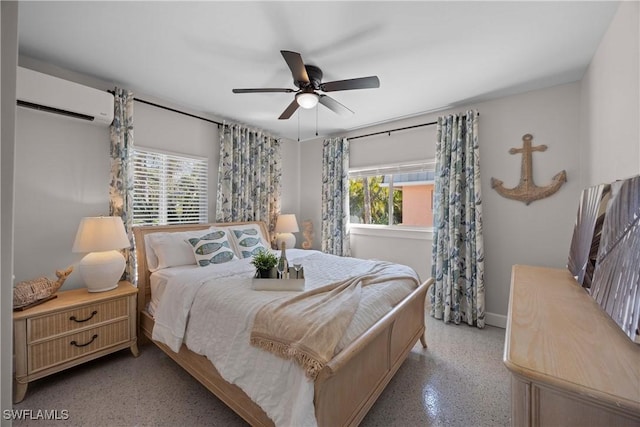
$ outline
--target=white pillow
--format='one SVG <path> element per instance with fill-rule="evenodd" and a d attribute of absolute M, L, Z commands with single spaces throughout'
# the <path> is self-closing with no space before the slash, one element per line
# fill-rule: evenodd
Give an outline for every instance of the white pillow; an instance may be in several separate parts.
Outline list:
<path fill-rule="evenodd" d="M 146 251 L 147 267 L 149 271 L 154 272 L 158 269 L 158 259 L 153 248 L 151 244 L 151 238 L 152 234 L 145 234 L 144 239 Z"/>
<path fill-rule="evenodd" d="M 196 261 L 192 247 L 186 240 L 190 238 L 199 237 L 209 229 L 198 230 L 181 232 L 162 232 L 147 234 L 147 240 L 150 248 L 157 259 L 157 264 L 152 265 L 149 259 L 153 260 L 153 256 L 147 256 L 150 271 L 154 271 L 166 268 L 185 265 L 195 265 Z M 151 268 L 155 265 L 155 269 Z"/>
<path fill-rule="evenodd" d="M 270 246 L 263 235 L 260 226 L 256 224 L 247 224 L 245 225 L 241 225 L 226 227 L 228 228 L 235 245 L 236 255 L 240 258 L 250 258 L 264 248 L 267 251 Z"/>
<path fill-rule="evenodd" d="M 205 267 L 211 264 L 221 264 L 238 258 L 231 248 L 226 231 L 222 229 L 210 228 L 205 234 L 187 239 L 187 241 L 192 247 L 193 253 L 197 263 L 201 267 Z"/>

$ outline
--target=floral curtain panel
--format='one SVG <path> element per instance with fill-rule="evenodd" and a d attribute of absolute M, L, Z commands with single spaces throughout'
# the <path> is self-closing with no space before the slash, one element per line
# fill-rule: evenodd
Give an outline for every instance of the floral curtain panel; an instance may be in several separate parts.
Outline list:
<path fill-rule="evenodd" d="M 463 322 L 483 329 L 485 322 L 484 284 L 484 253 L 482 231 L 482 217 L 478 135 L 478 112 L 468 111 L 463 115 L 451 115 L 438 118 L 437 125 L 435 187 L 434 194 L 434 228 L 432 258 L 432 274 L 436 281 L 430 289 L 431 315 L 438 319 L 458 324 Z"/>
<path fill-rule="evenodd" d="M 348 177 L 349 159 L 349 141 L 345 138 L 333 138 L 324 140 L 323 147 L 322 192 L 322 202 L 321 247 L 323 252 L 341 256 L 350 256 L 350 246 L 348 226 L 349 212 L 349 181 Z"/>
<path fill-rule="evenodd" d="M 243 221 L 264 221 L 268 225 L 270 232 L 274 231 L 276 221 L 280 211 L 281 189 L 281 153 L 279 140 L 260 131 L 251 129 L 241 125 L 224 123 L 220 132 L 220 152 L 216 217 L 216 221 L 220 222 Z"/>
<path fill-rule="evenodd" d="M 134 283 L 136 275 L 136 266 L 134 245 L 132 231 L 133 174 L 131 159 L 133 152 L 134 139 L 133 112 L 134 97 L 132 92 L 127 90 L 116 87 L 114 93 L 114 119 L 110 127 L 110 148 L 111 166 L 109 192 L 109 215 L 121 217 L 131 244 L 131 249 L 126 249 L 124 255 L 127 262 L 123 278 Z"/>

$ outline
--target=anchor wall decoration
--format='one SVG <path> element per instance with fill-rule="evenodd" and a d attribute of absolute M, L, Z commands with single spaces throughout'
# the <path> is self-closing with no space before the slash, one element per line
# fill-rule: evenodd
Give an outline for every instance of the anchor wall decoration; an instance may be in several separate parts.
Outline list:
<path fill-rule="evenodd" d="M 547 145 L 532 146 L 533 135 L 529 134 L 525 134 L 522 138 L 523 142 L 522 148 L 510 148 L 509 154 L 522 154 L 521 165 L 521 175 L 519 184 L 513 188 L 505 188 L 502 180 L 491 177 L 491 185 L 498 193 L 504 197 L 516 200 L 521 201 L 528 205 L 533 201 L 545 198 L 557 192 L 560 188 L 567 180 L 565 169 L 558 173 L 552 178 L 552 183 L 547 186 L 539 187 L 534 183 L 532 169 L 532 153 L 535 151 L 546 151 Z"/>

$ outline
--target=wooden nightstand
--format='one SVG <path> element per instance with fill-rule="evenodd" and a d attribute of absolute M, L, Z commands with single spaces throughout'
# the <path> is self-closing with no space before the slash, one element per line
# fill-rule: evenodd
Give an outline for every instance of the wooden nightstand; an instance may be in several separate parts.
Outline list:
<path fill-rule="evenodd" d="M 115 290 L 97 293 L 89 293 L 86 288 L 57 292 L 57 298 L 26 310 L 13 313 L 14 328 L 15 380 L 14 401 L 18 403 L 24 399 L 28 383 L 51 374 L 119 350 L 129 347 L 134 356 L 138 357 L 136 314 L 137 289 L 128 282 L 122 281 Z"/>

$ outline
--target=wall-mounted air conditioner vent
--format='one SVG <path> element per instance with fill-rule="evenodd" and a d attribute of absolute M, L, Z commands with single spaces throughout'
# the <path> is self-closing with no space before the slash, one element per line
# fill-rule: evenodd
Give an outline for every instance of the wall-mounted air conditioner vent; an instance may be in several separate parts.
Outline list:
<path fill-rule="evenodd" d="M 101 125 L 110 125 L 113 119 L 114 109 L 114 98 L 110 93 L 24 68 L 18 66 L 17 73 L 17 104 L 20 106 L 63 115 L 92 122 Z"/>

